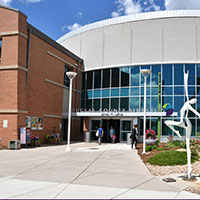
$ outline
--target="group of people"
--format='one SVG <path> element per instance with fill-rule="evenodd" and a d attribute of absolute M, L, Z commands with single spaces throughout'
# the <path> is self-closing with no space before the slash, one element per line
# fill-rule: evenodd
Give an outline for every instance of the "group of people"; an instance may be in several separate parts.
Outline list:
<path fill-rule="evenodd" d="M 135 124 L 132 129 L 131 133 L 130 138 L 132 138 L 131 148 L 133 149 L 137 149 L 138 137 L 138 126 L 139 125 Z M 100 125 L 96 133 L 97 138 L 98 136 L 98 142 L 100 146 L 101 144 L 104 133 L 104 131 L 101 125 Z M 113 126 L 111 126 L 109 131 L 109 135 L 110 137 L 111 143 L 115 143 L 116 137 L 115 128 L 114 130 Z"/>

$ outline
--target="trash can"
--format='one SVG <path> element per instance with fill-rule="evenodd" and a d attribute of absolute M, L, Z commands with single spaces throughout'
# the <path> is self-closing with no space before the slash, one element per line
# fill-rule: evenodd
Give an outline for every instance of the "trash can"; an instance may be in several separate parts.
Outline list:
<path fill-rule="evenodd" d="M 131 134 L 132 133 L 127 133 L 127 143 L 129 146 L 132 142 L 132 138 L 130 138 Z"/>
<path fill-rule="evenodd" d="M 10 141 L 10 149 L 15 150 L 20 149 L 21 145 L 20 147 L 20 141 L 18 140 L 12 140 L 14 141 Z"/>
<path fill-rule="evenodd" d="M 85 132 L 85 142 L 88 143 L 89 143 L 91 139 L 90 140 L 91 136 L 90 138 L 90 132 Z"/>

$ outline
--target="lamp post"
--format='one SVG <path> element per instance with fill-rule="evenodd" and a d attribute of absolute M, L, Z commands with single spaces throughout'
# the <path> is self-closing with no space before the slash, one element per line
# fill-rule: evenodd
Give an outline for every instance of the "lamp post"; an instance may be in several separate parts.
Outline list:
<path fill-rule="evenodd" d="M 145 144 L 146 142 L 146 80 L 149 75 L 150 75 L 151 71 L 152 70 L 146 69 L 141 69 L 140 71 L 144 78 L 144 113 L 143 128 L 143 150 L 142 154 L 146 154 Z"/>
<path fill-rule="evenodd" d="M 70 80 L 70 88 L 69 99 L 69 103 L 68 118 L 68 135 L 67 148 L 64 150 L 68 152 L 71 150 L 70 147 L 70 130 L 71 126 L 70 128 L 71 124 L 71 108 L 72 92 L 72 80 L 76 77 L 77 73 L 75 72 L 69 71 L 71 72 L 66 72 L 66 74 Z"/>

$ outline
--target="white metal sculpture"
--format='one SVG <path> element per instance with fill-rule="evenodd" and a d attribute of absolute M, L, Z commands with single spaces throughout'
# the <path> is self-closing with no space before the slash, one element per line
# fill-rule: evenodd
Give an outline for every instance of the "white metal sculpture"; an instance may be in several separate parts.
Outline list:
<path fill-rule="evenodd" d="M 192 171 L 191 164 L 191 155 L 190 144 L 190 140 L 192 129 L 192 125 L 189 119 L 188 118 L 188 114 L 190 110 L 200 118 L 200 114 L 190 105 L 197 103 L 197 99 L 195 98 L 189 100 L 188 91 L 188 77 L 189 73 L 187 70 L 187 73 L 184 73 L 184 84 L 186 97 L 186 101 L 182 107 L 180 111 L 180 121 L 176 121 L 166 120 L 165 123 L 167 126 L 181 138 L 180 132 L 177 130 L 175 130 L 174 126 L 177 126 L 185 129 L 186 135 L 186 144 L 187 154 L 188 172 L 188 177 L 190 180 Z"/>

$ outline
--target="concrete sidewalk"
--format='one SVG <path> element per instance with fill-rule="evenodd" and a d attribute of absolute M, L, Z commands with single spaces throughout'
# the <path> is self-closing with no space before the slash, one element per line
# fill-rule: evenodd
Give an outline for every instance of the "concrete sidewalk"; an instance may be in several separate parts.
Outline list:
<path fill-rule="evenodd" d="M 158 178 L 152 175 L 147 169 L 135 151 L 131 151 L 129 146 L 125 144 L 108 144 L 98 145 L 94 143 L 88 144 L 84 143 L 71 144 L 72 152 L 65 152 L 66 145 L 44 147 L 29 149 L 23 149 L 15 151 L 0 150 L 0 199 L 32 199 L 37 198 L 56 199 L 77 198 L 97 199 L 101 198 L 110 199 L 142 199 L 146 198 L 151 199 L 200 199 L 200 196 L 182 190 L 169 183 L 165 183 Z"/>

